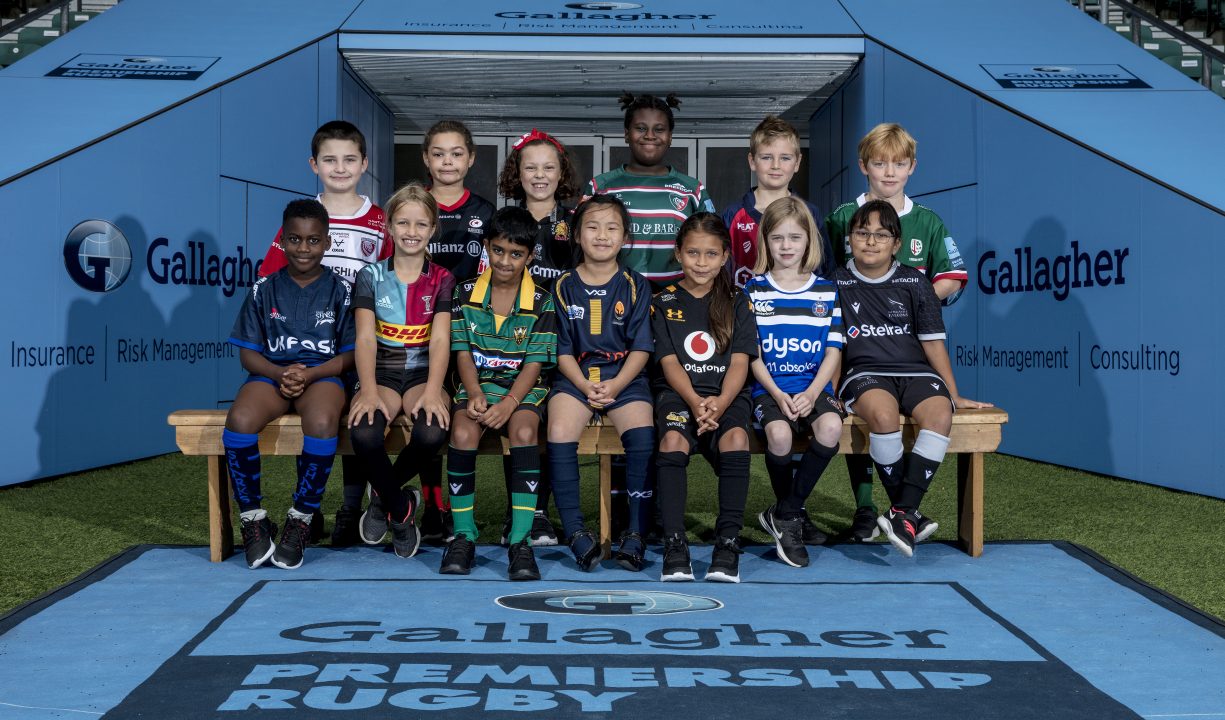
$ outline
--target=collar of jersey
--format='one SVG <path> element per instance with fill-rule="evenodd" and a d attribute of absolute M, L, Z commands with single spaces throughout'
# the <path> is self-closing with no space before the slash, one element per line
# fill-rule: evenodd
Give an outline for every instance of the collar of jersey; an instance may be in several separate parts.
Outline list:
<path fill-rule="evenodd" d="M 871 279 L 864 276 L 856 269 L 853 258 L 848 258 L 847 263 L 847 268 L 856 278 L 862 282 L 870 284 L 880 284 L 885 282 L 892 278 L 901 264 L 895 259 L 886 274 L 876 279 Z"/>
<path fill-rule="evenodd" d="M 902 211 L 898 213 L 899 219 L 912 211 L 914 205 L 912 200 L 908 196 L 904 195 L 904 203 Z M 864 193 L 856 198 L 857 205 L 861 207 L 867 202 L 866 193 Z"/>
<path fill-rule="evenodd" d="M 530 311 L 534 309 L 534 299 L 536 286 L 529 273 L 525 267 L 521 282 L 518 300 L 516 309 Z M 477 302 L 483 306 L 488 306 L 492 273 L 491 269 L 487 269 L 476 279 L 469 301 Z"/>
<path fill-rule="evenodd" d="M 438 202 L 439 210 L 446 212 L 450 212 L 462 207 L 469 199 L 472 193 L 466 187 L 463 193 L 457 202 L 452 205 L 448 206 Z"/>

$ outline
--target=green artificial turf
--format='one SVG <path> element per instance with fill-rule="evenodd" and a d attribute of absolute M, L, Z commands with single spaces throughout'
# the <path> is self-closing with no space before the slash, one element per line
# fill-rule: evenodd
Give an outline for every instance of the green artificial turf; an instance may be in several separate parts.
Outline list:
<path fill-rule="evenodd" d="M 1214 558 L 1223 538 L 1214 520 L 1225 508 L 1223 501 L 1000 455 L 986 458 L 985 540 L 1068 540 L 1086 546 L 1143 580 L 1217 617 L 1225 617 L 1225 565 Z M 143 543 L 207 545 L 208 531 L 204 460 L 174 454 L 64 477 L 27 486 L 0 489 L 0 614 L 67 582 L 126 547 Z M 845 528 L 853 511 L 844 462 L 834 461 L 807 505 L 817 526 L 835 533 Z M 499 459 L 483 456 L 478 467 L 477 513 L 483 542 L 496 541 L 506 505 Z M 692 541 L 709 541 L 713 533 L 715 490 L 712 472 L 697 456 L 691 466 L 688 525 Z M 956 539 L 955 462 L 949 461 L 936 479 L 922 509 L 942 523 L 935 540 Z M 292 486 L 293 458 L 267 458 L 264 475 L 265 506 L 275 517 L 287 509 Z M 755 458 L 744 536 L 747 542 L 766 543 L 768 537 L 757 527 L 756 514 L 773 500 L 760 456 Z M 590 460 L 583 464 L 585 510 L 592 530 L 599 521 L 594 509 L 596 465 Z M 329 517 L 339 503 L 341 465 L 337 463 L 324 505 Z"/>

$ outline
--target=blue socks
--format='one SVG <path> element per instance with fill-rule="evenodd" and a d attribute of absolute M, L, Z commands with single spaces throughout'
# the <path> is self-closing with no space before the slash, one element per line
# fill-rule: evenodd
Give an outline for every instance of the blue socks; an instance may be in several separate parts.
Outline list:
<path fill-rule="evenodd" d="M 648 426 L 628 430 L 620 435 L 621 444 L 625 450 L 626 464 L 626 491 L 629 496 L 629 529 L 645 536 L 650 519 L 644 509 L 653 508 L 653 489 L 649 485 L 649 467 L 655 444 L 654 428 Z"/>
<path fill-rule="evenodd" d="M 227 429 L 223 430 L 222 439 L 235 500 L 241 512 L 259 509 L 262 498 L 260 484 L 261 463 L 257 434 L 239 433 Z"/>
<path fill-rule="evenodd" d="M 563 540 L 567 540 L 571 536 L 583 528 L 583 518 L 580 507 L 579 472 L 577 453 L 578 444 L 574 442 L 568 443 L 547 442 L 546 447 L 548 457 L 555 505 L 563 525 Z"/>
<path fill-rule="evenodd" d="M 293 498 L 293 508 L 301 513 L 310 514 L 319 509 L 322 498 L 332 467 L 337 447 L 337 437 L 323 438 L 304 436 L 303 451 L 297 460 L 298 481 Z"/>

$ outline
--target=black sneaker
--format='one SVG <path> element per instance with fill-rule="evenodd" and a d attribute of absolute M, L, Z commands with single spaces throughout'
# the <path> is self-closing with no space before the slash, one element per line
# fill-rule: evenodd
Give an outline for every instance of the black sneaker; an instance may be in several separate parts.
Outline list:
<path fill-rule="evenodd" d="M 907 557 L 913 557 L 915 541 L 915 529 L 918 521 L 912 513 L 906 513 L 896 508 L 891 507 L 886 513 L 880 516 L 877 521 L 879 526 L 885 533 L 892 544 Z"/>
<path fill-rule="evenodd" d="M 775 515 L 776 505 L 772 505 L 758 515 L 759 524 L 774 538 L 776 547 L 776 554 L 781 561 L 793 567 L 808 567 L 809 559 L 803 535 L 802 520 L 783 520 Z"/>
<path fill-rule="evenodd" d="M 313 512 L 310 528 L 311 529 L 310 538 L 311 543 L 317 543 L 323 540 L 326 534 L 325 519 L 321 510 L 317 509 Z"/>
<path fill-rule="evenodd" d="M 361 516 L 359 527 L 359 534 L 363 543 L 370 545 L 376 545 L 381 543 L 389 528 L 387 513 L 378 494 L 370 487 L 368 491 L 369 501 L 367 509 Z"/>
<path fill-rule="evenodd" d="M 710 581 L 736 583 L 740 582 L 738 567 L 739 561 L 739 555 L 743 552 L 740 548 L 736 537 L 727 538 L 721 537 L 716 539 L 712 555 L 712 559 L 705 577 L 705 581 Z"/>
<path fill-rule="evenodd" d="M 419 525 L 423 542 L 438 544 L 449 541 L 452 535 L 449 513 L 434 505 L 426 505 L 423 509 Z"/>
<path fill-rule="evenodd" d="M 918 520 L 915 530 L 915 544 L 923 542 L 933 535 L 937 531 L 939 527 L 938 523 L 932 519 L 923 515 L 918 509 L 914 509 L 913 514 Z"/>
<path fill-rule="evenodd" d="M 541 576 L 535 560 L 533 550 L 527 538 L 508 547 L 508 571 L 509 579 L 513 581 L 533 581 L 540 580 Z"/>
<path fill-rule="evenodd" d="M 421 540 L 420 531 L 412 520 L 419 500 L 419 493 L 415 488 L 411 488 L 407 491 L 409 496 L 406 520 L 400 522 L 389 520 L 391 530 L 393 550 L 398 557 L 411 558 L 417 553 Z"/>
<path fill-rule="evenodd" d="M 287 514 L 285 525 L 271 558 L 272 563 L 281 569 L 296 569 L 302 565 L 305 549 L 309 545 L 310 529 L 309 522 Z"/>
<path fill-rule="evenodd" d="M 532 547 L 551 546 L 556 546 L 558 543 L 558 536 L 556 530 L 547 516 L 545 512 L 537 510 L 534 515 L 529 537 Z"/>
<path fill-rule="evenodd" d="M 624 568 L 633 572 L 641 571 L 644 563 L 645 542 L 639 533 L 627 531 L 621 537 L 619 548 L 613 554 L 614 559 Z"/>
<path fill-rule="evenodd" d="M 661 581 L 694 581 L 694 576 L 690 560 L 690 552 L 684 535 L 676 534 L 664 537 L 664 550 L 661 577 Z"/>
<path fill-rule="evenodd" d="M 359 527 L 361 516 L 361 509 L 347 506 L 343 506 L 336 511 L 331 537 L 331 546 L 336 547 L 347 547 L 357 544 L 359 540 Z"/>
<path fill-rule="evenodd" d="M 244 545 L 246 561 L 250 569 L 258 568 L 272 556 L 274 551 L 273 539 L 278 531 L 276 526 L 266 515 L 258 520 L 241 519 L 241 537 Z"/>
<path fill-rule="evenodd" d="M 446 549 L 443 555 L 439 572 L 441 574 L 468 575 L 473 567 L 475 554 L 475 543 L 462 534 L 456 536 L 448 542 Z"/>
<path fill-rule="evenodd" d="M 592 534 L 586 530 L 581 530 L 574 533 L 570 538 L 568 542 L 569 547 L 573 554 L 577 565 L 583 572 L 588 572 L 594 569 L 601 561 L 602 549 Z"/>
<path fill-rule="evenodd" d="M 849 538 L 854 542 L 866 542 L 874 539 L 879 536 L 880 532 L 877 522 L 877 515 L 874 508 L 870 506 L 856 508 L 849 532 Z"/>
<path fill-rule="evenodd" d="M 810 518 L 806 509 L 802 509 L 802 519 L 801 517 L 803 545 L 823 545 L 828 541 L 828 537 L 826 533 L 817 528 Z"/>

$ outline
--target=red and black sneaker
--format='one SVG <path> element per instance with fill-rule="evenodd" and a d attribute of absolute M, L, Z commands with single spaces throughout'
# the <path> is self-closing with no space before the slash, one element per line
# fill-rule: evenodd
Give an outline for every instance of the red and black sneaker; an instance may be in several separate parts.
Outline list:
<path fill-rule="evenodd" d="M 891 507 L 886 513 L 880 516 L 877 521 L 879 526 L 893 545 L 907 557 L 913 557 L 916 529 L 918 521 L 914 514 L 905 512 L 895 507 Z"/>

